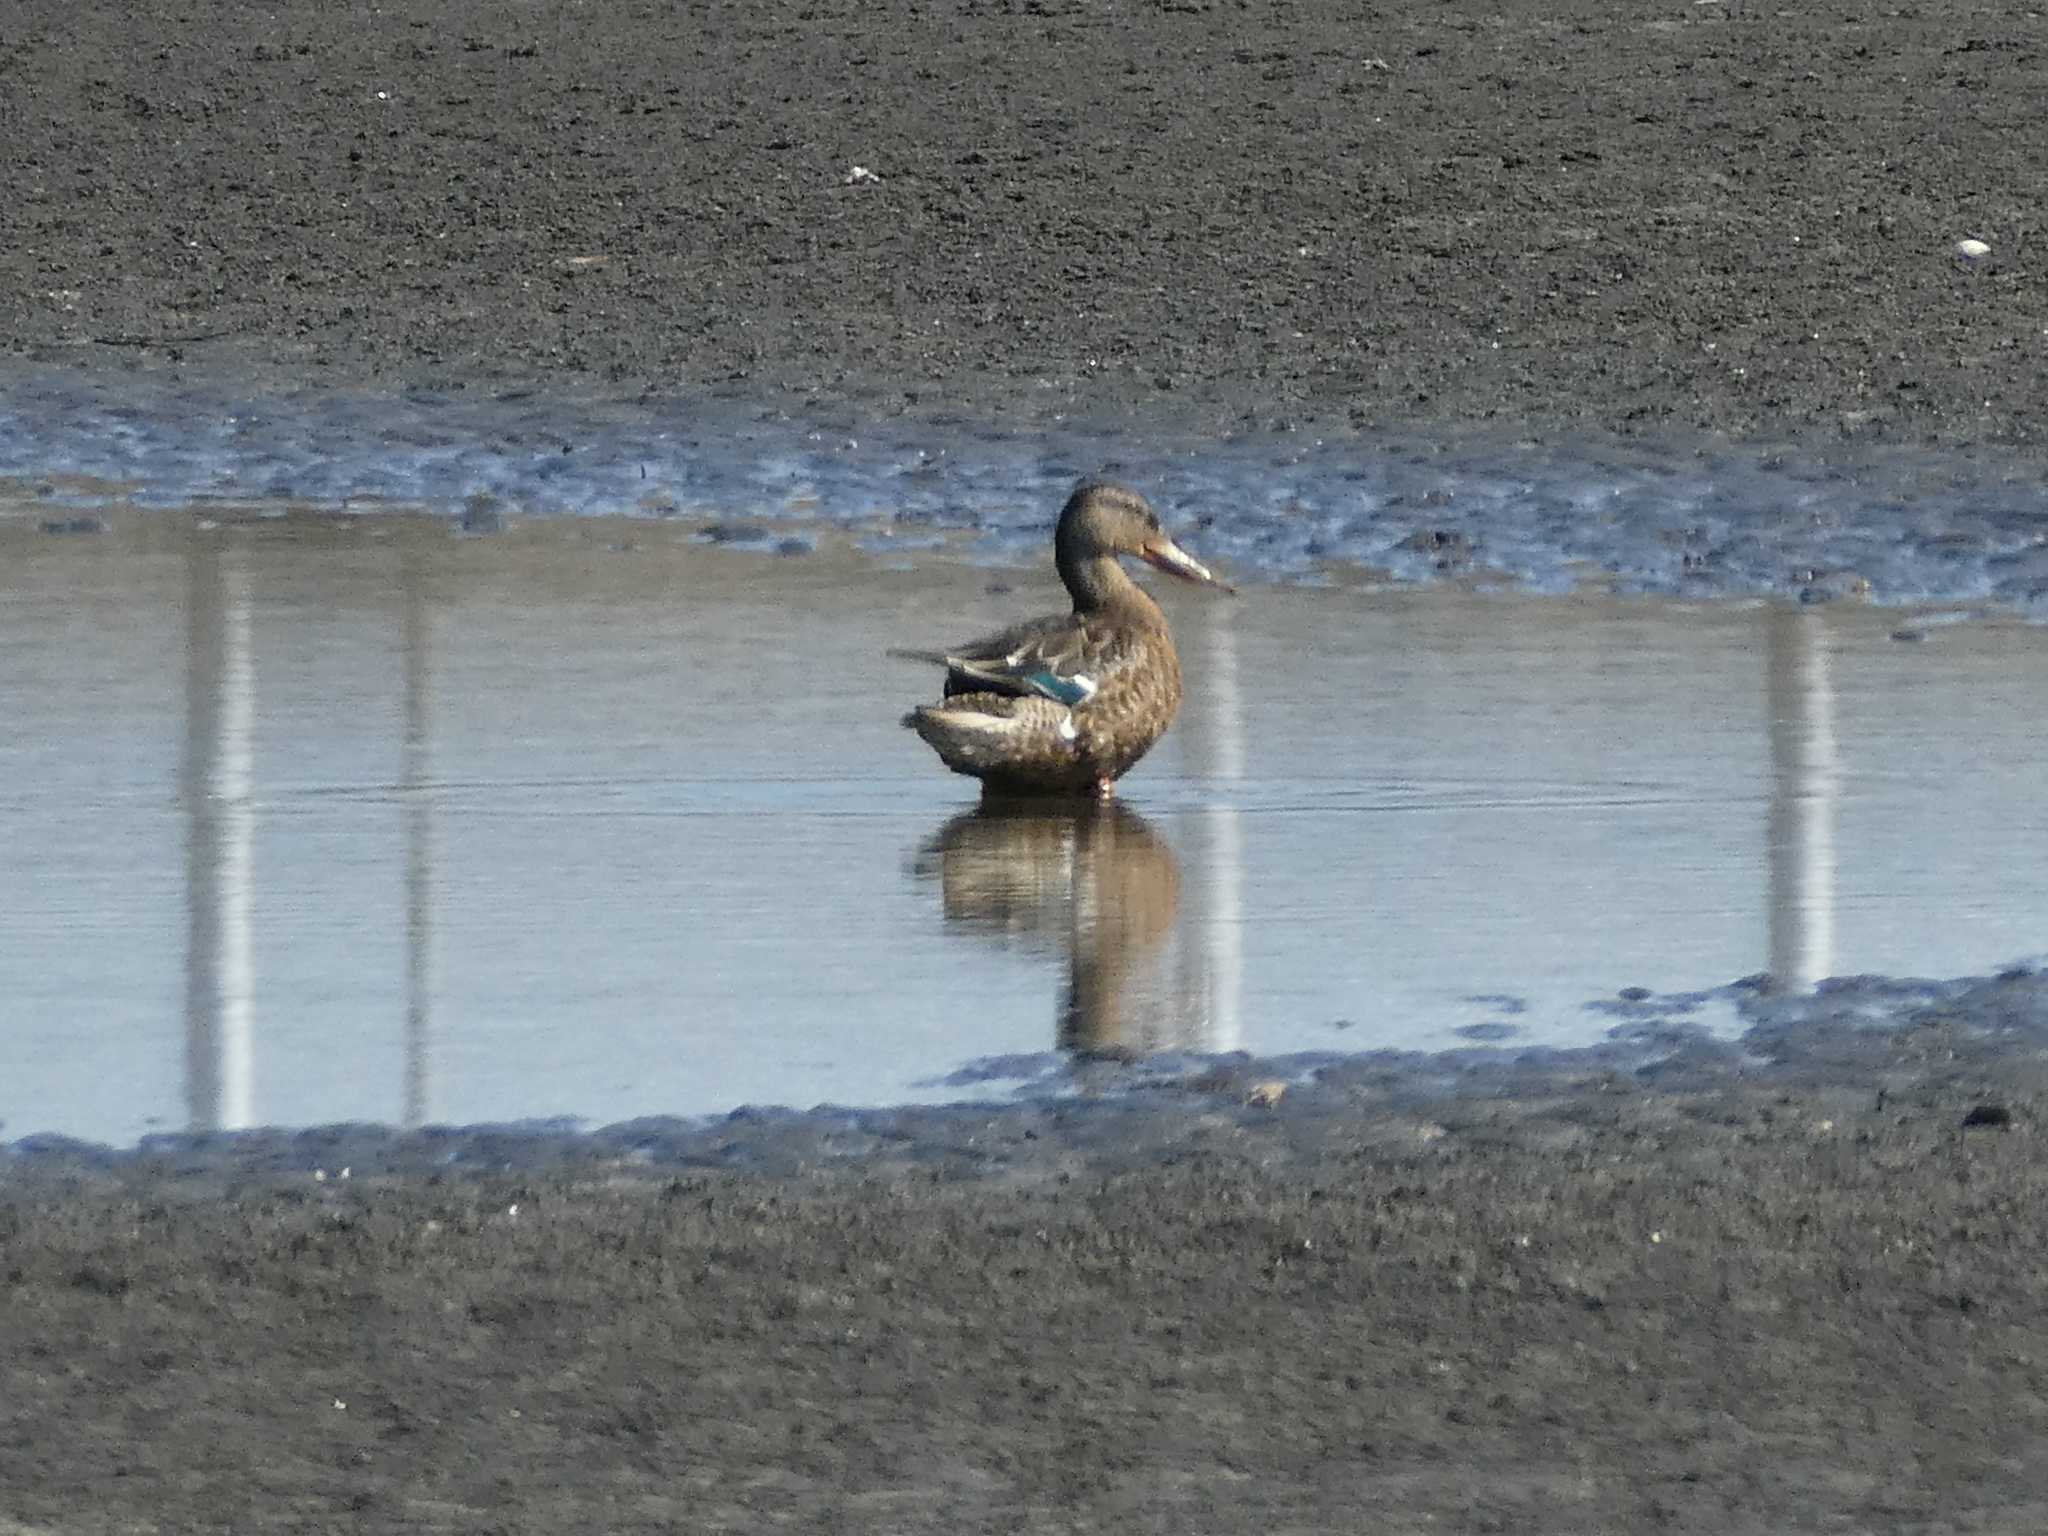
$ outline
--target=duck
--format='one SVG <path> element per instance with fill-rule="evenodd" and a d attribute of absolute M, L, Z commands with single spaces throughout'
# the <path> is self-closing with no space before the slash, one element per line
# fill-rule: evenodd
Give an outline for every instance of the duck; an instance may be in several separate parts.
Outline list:
<path fill-rule="evenodd" d="M 1116 784 L 1164 734 L 1178 711 L 1183 691 L 1182 672 L 1164 612 L 1120 563 L 1128 555 L 1188 582 L 1235 590 L 1169 537 L 1145 497 L 1123 485 L 1093 478 L 1076 485 L 1061 511 L 1053 535 L 1055 568 L 1073 603 L 1072 612 L 1032 619 L 947 651 L 896 651 L 895 655 L 945 667 L 942 700 L 913 708 L 901 722 L 934 749 L 947 769 L 981 780 L 985 794 L 1114 795 Z"/>

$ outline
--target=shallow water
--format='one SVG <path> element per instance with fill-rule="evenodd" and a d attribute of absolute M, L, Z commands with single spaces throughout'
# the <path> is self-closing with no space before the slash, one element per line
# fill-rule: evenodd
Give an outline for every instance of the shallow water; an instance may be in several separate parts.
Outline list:
<path fill-rule="evenodd" d="M 1047 1073 L 1060 1046 L 1107 1056 L 1174 1048 L 1280 1052 L 1594 1042 L 1615 1027 L 1621 988 L 1683 994 L 1768 969 L 1796 986 L 1842 973 L 1963 975 L 2039 951 L 2048 897 L 2048 817 L 2040 811 L 2032 746 L 2048 695 L 2048 635 L 2023 623 L 1930 623 L 1853 608 L 1262 586 L 1233 601 L 1195 590 L 1168 594 L 1192 687 L 1181 721 L 1108 812 L 988 815 L 895 719 L 935 681 L 882 649 L 945 642 L 1059 601 L 1044 577 L 926 549 L 914 559 L 861 553 L 842 529 L 805 527 L 801 558 L 729 548 L 674 522 L 555 518 L 470 537 L 445 520 L 108 512 L 101 532 L 51 533 L 45 503 L 0 510 L 0 847 L 1 1139 L 49 1130 L 122 1144 L 155 1129 L 710 1113 L 748 1102 L 857 1104 L 984 1096 Z M 1700 1028 L 1737 1029 L 1722 999 L 1690 1010 Z"/>

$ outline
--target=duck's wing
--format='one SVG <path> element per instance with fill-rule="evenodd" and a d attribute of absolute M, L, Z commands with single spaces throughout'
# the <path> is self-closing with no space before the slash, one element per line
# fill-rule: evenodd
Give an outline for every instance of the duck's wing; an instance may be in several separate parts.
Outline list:
<path fill-rule="evenodd" d="M 894 654 L 936 662 L 947 667 L 946 696 L 972 692 L 992 692 L 1022 697 L 1040 696 L 1071 708 L 1086 703 L 1120 667 L 1129 662 L 1132 648 L 1118 629 L 1068 613 L 1028 622 L 945 653 L 898 652 Z"/>

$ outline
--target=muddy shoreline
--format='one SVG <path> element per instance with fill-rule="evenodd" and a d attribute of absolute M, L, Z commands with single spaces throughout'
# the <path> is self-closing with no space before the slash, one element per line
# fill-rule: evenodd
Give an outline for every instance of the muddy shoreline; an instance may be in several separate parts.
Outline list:
<path fill-rule="evenodd" d="M 1015 1157 L 948 1159 L 939 1140 L 766 1169 L 672 1166 L 608 1154 L 533 1165 L 456 1157 L 315 1180 L 306 1155 L 113 1160 L 61 1149 L 0 1161 L 0 1530 L 1331 1530 L 1368 1508 L 1383 1530 L 2032 1532 L 2048 1521 L 2039 1047 L 1976 1054 L 1994 995 L 1968 1020 L 1931 1007 L 1873 1060 L 1784 1075 L 1718 1069 L 1674 1082 L 1609 1071 L 1432 1100 L 1294 1094 L 1257 1111 L 1238 1083 L 1119 1124 L 1010 1121 Z M 1853 6 L 1435 7 L 1406 16 L 1317 7 L 815 6 L 804 9 L 141 5 L 113 10 L 27 0 L 5 37 L 0 356 L 22 368 L 346 389 L 789 397 L 838 411 L 1197 423 L 1667 434 L 2038 451 L 2048 416 L 2047 319 L 2035 276 L 2048 119 L 2035 108 L 2048 23 L 1989 4 L 1875 16 Z"/>
<path fill-rule="evenodd" d="M 535 1127 L 402 1134 L 368 1128 L 156 1140 L 138 1155 L 41 1142 L 0 1161 L 0 1474 L 11 1530 L 94 1530 L 283 1530 L 825 1529 L 898 1531 L 1318 1528 L 1367 1503 L 1388 1530 L 2030 1531 L 2048 1510 L 2038 1277 L 2048 1246 L 2033 1215 L 2048 1192 L 2037 1136 L 2048 1110 L 2038 973 L 1987 977 L 1874 1030 L 1863 1021 L 1890 983 L 1852 985 L 1807 1028 L 1743 1046 L 1678 1040 L 1654 1068 L 1586 1057 L 1424 1069 L 1389 1057 L 1304 1077 L 1273 1101 L 1264 1063 L 1223 1064 L 1131 1099 L 855 1115 L 747 1113 L 707 1124 L 644 1123 L 578 1138 Z"/>
<path fill-rule="evenodd" d="M 247 377 L 276 386 L 786 398 L 873 415 L 962 412 L 1019 426 L 1069 414 L 1243 429 L 1301 424 L 1386 430 L 1489 423 L 1514 432 L 1668 434 L 2039 449 L 2048 412 L 2048 318 L 2037 276 L 2048 118 L 2033 110 L 2048 22 L 1989 3 L 1877 14 L 1853 5 L 1678 4 L 1650 12 L 1587 0 L 1531 12 L 1472 2 L 1407 14 L 1312 6 L 872 5 L 563 10 L 475 2 L 366 12 L 294 1 L 254 15 L 216 1 L 103 10 L 27 0 L 7 36 L 0 356 L 70 371 Z M 1954 255 L 1964 237 L 1990 248 L 1974 263 Z"/>
<path fill-rule="evenodd" d="M 2029 1530 L 2048 1512 L 2036 1275 L 2047 1256 L 2033 1213 L 2048 1194 L 2034 1129 L 2048 1103 L 2038 1068 L 1999 1081 L 1996 1115 L 1968 1073 L 1870 1093 L 1866 1085 L 1650 1090 L 1608 1079 L 1549 1095 L 1412 1105 L 1298 1138 L 1287 1105 L 1254 1113 L 1232 1098 L 1181 1106 L 1165 1158 L 1032 1146 L 1008 1172 L 972 1174 L 909 1153 L 778 1175 L 588 1162 L 431 1175 L 179 1168 L 175 1159 L 95 1168 L 57 1158 L 0 1177 L 0 1385 L 6 1386 L 0 1474 L 11 1530 L 267 1530 L 835 1529 L 888 1531 L 1321 1528 L 1366 1503 L 1387 1530 Z"/>

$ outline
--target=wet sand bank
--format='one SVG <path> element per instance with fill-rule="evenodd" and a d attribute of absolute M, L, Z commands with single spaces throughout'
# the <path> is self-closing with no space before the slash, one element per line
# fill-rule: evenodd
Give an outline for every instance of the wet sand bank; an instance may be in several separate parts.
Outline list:
<path fill-rule="evenodd" d="M 138 1158 L 45 1144 L 0 1165 L 0 1516 L 27 1531 L 237 1529 L 986 1531 L 1328 1529 L 1367 1509 L 1377 1530 L 2031 1532 L 2048 1512 L 2040 1308 L 2044 978 L 2018 971 L 1906 1003 L 1884 982 L 1823 991 L 1810 1025 L 1744 1051 L 1697 1040 L 1642 1077 L 1564 1058 L 1434 1074 L 1391 1059 L 1332 1068 L 1263 1103 L 1264 1063 L 1224 1068 L 1124 1100 L 846 1117 L 752 1114 L 699 1126 L 630 1125 L 594 1138 L 507 1130 L 396 1135 L 372 1129 L 156 1142 Z"/>
<path fill-rule="evenodd" d="M 148 3 L 112 9 L 25 0 L 9 25 L 0 316 L 5 356 L 71 370 L 252 371 L 280 386 L 703 392 L 1026 422 L 1062 413 L 1164 415 L 1227 425 L 1410 428 L 1440 422 L 1556 429 L 2039 446 L 2048 410 L 2048 315 L 2037 282 L 2048 117 L 2035 109 L 2048 22 L 1987 0 L 1935 9 L 1577 1 L 1530 9 L 1478 0 L 1406 12 L 1334 6 L 861 5 L 535 8 L 473 1 L 384 9 Z M 1974 264 L 1952 254 L 1965 236 L 1990 247 Z"/>
<path fill-rule="evenodd" d="M 1931 1024 L 1878 1075 L 1847 1083 L 1723 1079 L 1660 1092 L 1597 1076 L 1496 1098 L 1422 1099 L 1344 1118 L 1311 1095 L 1262 1111 L 1222 1093 L 1151 1116 L 1144 1156 L 996 1116 L 944 1156 L 913 1145 L 787 1177 L 575 1157 L 520 1171 L 338 1175 L 175 1156 L 109 1167 L 58 1157 L 0 1175 L 0 1515 L 27 1530 L 429 1530 L 1318 1530 L 1368 1509 L 1376 1529 L 1544 1532 L 2032 1531 L 2048 1511 L 2040 1313 L 2043 1080 L 2037 1063 L 1935 1067 L 1961 1037 Z"/>

